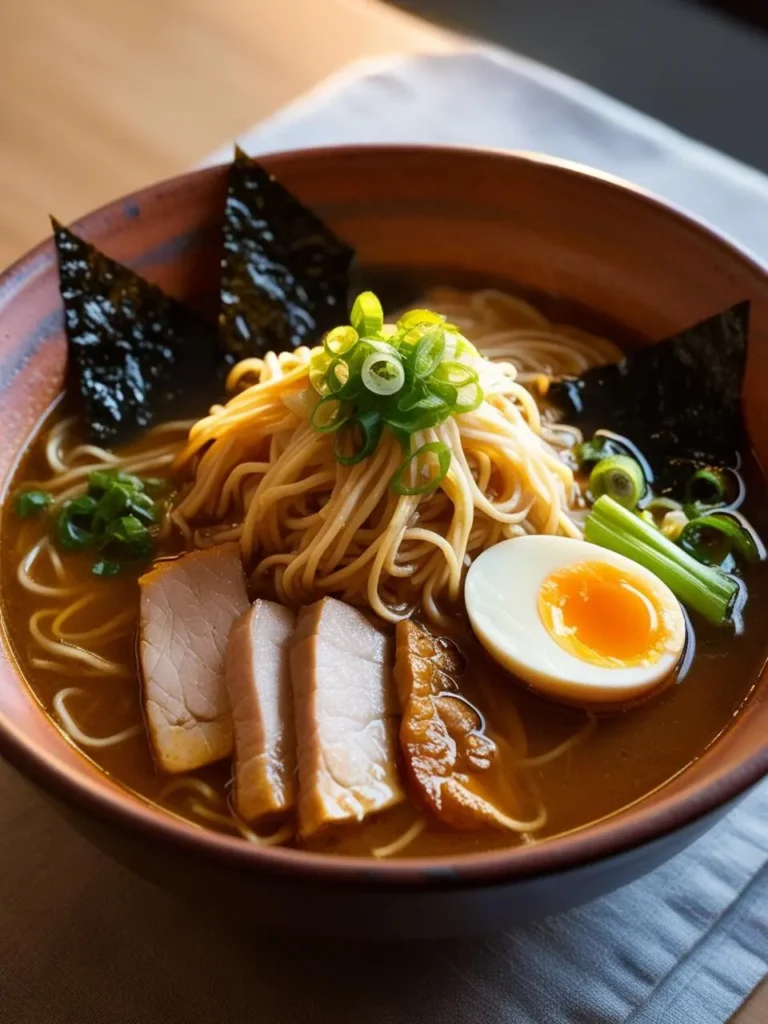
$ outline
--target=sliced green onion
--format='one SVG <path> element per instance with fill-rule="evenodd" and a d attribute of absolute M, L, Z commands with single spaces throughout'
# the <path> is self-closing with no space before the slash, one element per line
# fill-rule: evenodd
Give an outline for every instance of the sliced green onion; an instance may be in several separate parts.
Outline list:
<path fill-rule="evenodd" d="M 423 407 L 435 402 L 443 405 L 443 400 L 434 396 L 426 383 L 422 381 L 418 381 L 415 385 L 402 396 L 400 398 L 397 403 L 397 409 L 402 412 L 408 412 L 414 409 Z"/>
<path fill-rule="evenodd" d="M 478 350 L 465 336 L 458 332 L 455 333 L 455 359 L 467 361 L 471 362 L 478 358 L 479 354 Z"/>
<path fill-rule="evenodd" d="M 319 348 L 314 350 L 310 359 L 309 374 L 309 380 L 314 389 L 322 396 L 329 394 L 329 387 L 326 376 L 333 357 L 324 350 Z"/>
<path fill-rule="evenodd" d="M 621 454 L 621 450 L 615 442 L 606 437 L 596 435 L 595 437 L 576 446 L 575 455 L 580 466 L 585 467 L 593 465 L 610 456 Z"/>
<path fill-rule="evenodd" d="M 398 330 L 402 332 L 406 332 L 415 327 L 423 325 L 440 325 L 444 324 L 446 318 L 442 315 L 426 309 L 414 309 L 406 312 L 400 317 L 397 323 Z"/>
<path fill-rule="evenodd" d="M 418 343 L 408 361 L 414 379 L 418 380 L 427 379 L 435 372 L 444 356 L 446 344 L 444 332 L 438 324 L 427 329 Z"/>
<path fill-rule="evenodd" d="M 331 360 L 325 375 L 325 383 L 328 393 L 325 397 L 334 396 L 339 397 L 352 379 L 352 374 L 349 364 L 344 357 L 336 357 Z"/>
<path fill-rule="evenodd" d="M 126 557 L 135 559 L 147 557 L 151 552 L 151 536 L 149 530 L 134 515 L 127 515 L 111 522 L 105 531 L 104 546 L 115 545 L 119 546 L 120 553 Z"/>
<path fill-rule="evenodd" d="M 688 502 L 695 505 L 699 504 L 707 506 L 713 506 L 724 503 L 727 490 L 728 476 L 724 470 L 717 468 L 707 468 L 700 468 L 687 483 L 686 496 Z"/>
<path fill-rule="evenodd" d="M 119 484 L 127 487 L 133 492 L 142 492 L 148 486 L 163 486 L 163 481 L 142 478 L 119 470 L 95 470 L 88 475 L 88 492 L 89 496 L 97 498 L 114 484 Z"/>
<path fill-rule="evenodd" d="M 666 496 L 654 496 L 644 507 L 653 513 L 662 514 L 671 511 L 681 510 L 682 506 L 680 502 Z"/>
<path fill-rule="evenodd" d="M 413 433 L 439 425 L 452 416 L 475 410 L 485 399 L 476 366 L 477 350 L 441 315 L 428 310 L 406 311 L 396 325 L 384 325 L 381 305 L 375 295 L 367 291 L 357 297 L 350 316 L 351 326 L 338 327 L 326 335 L 323 349 L 315 348 L 310 357 L 309 376 L 314 390 L 325 400 L 311 412 L 313 426 L 322 431 L 336 431 L 334 449 L 338 461 L 349 466 L 368 456 L 375 447 L 385 423 L 407 452 Z"/>
<path fill-rule="evenodd" d="M 350 323 L 360 337 L 370 338 L 378 335 L 383 325 L 383 311 L 380 301 L 373 292 L 368 291 L 359 294 L 353 304 L 350 316 Z"/>
<path fill-rule="evenodd" d="M 54 499 L 50 493 L 39 490 L 28 490 L 17 495 L 14 506 L 16 515 L 23 518 L 28 518 L 37 515 L 43 510 L 48 507 L 53 503 Z"/>
<path fill-rule="evenodd" d="M 122 515 L 128 510 L 134 493 L 131 488 L 124 484 L 114 483 L 105 490 L 99 500 L 93 516 L 92 525 L 93 530 L 98 532 L 100 524 L 105 524 Z"/>
<path fill-rule="evenodd" d="M 320 399 L 312 413 L 311 420 L 312 426 L 320 432 L 333 432 L 339 429 L 350 419 L 351 413 L 349 405 L 333 395 L 328 395 Z"/>
<path fill-rule="evenodd" d="M 454 410 L 459 398 L 459 390 L 451 384 L 441 382 L 433 377 L 426 385 L 426 390 L 430 397 L 428 405 L 432 408 L 437 401 L 441 402 L 445 406 L 448 415 Z M 422 407 L 427 407 L 427 403 L 424 403 Z"/>
<path fill-rule="evenodd" d="M 449 417 L 453 410 L 458 397 L 458 391 L 450 385 L 441 384 L 437 382 L 418 382 L 414 389 L 398 401 L 397 411 L 391 410 L 387 412 L 386 419 L 390 425 L 413 432 L 437 425 Z"/>
<path fill-rule="evenodd" d="M 391 429 L 410 435 L 418 431 L 429 429 L 443 423 L 451 414 L 451 409 L 440 403 L 431 408 L 418 408 L 408 412 L 395 411 L 386 413 L 386 423 Z"/>
<path fill-rule="evenodd" d="M 481 405 L 484 399 L 484 393 L 478 381 L 461 386 L 458 390 L 457 399 L 453 407 L 452 412 L 457 415 L 465 414 L 475 410 Z"/>
<path fill-rule="evenodd" d="M 402 363 L 393 350 L 392 352 L 374 352 L 366 358 L 361 370 L 361 376 L 364 386 L 372 393 L 381 396 L 390 396 L 400 392 L 405 382 L 405 373 Z"/>
<path fill-rule="evenodd" d="M 651 522 L 672 540 L 676 540 L 683 527 L 687 521 L 687 517 L 680 502 L 666 496 L 656 496 L 644 503 L 642 515 L 646 521 Z"/>
<path fill-rule="evenodd" d="M 699 517 L 687 523 L 681 532 L 680 545 L 685 551 L 698 561 L 708 565 L 721 565 L 729 554 L 739 555 L 746 563 L 754 563 L 760 560 L 760 552 L 755 540 L 747 528 L 733 516 L 721 513 L 715 513 Z"/>
<path fill-rule="evenodd" d="M 448 473 L 451 461 L 451 452 L 448 446 L 442 442 L 431 442 L 421 446 L 406 458 L 396 472 L 392 479 L 392 487 L 399 494 L 408 496 L 425 494 L 436 489 Z M 432 456 L 437 458 L 437 473 L 430 476 L 428 480 L 412 485 L 406 484 L 405 480 L 415 474 L 417 481 L 433 463 L 433 459 L 424 456 Z M 420 459 L 426 464 L 419 467 Z"/>
<path fill-rule="evenodd" d="M 641 467 L 634 459 L 624 455 L 612 455 L 599 461 L 592 470 L 589 480 L 589 488 L 594 499 L 607 495 L 628 509 L 634 509 L 646 491 L 646 481 Z"/>
<path fill-rule="evenodd" d="M 598 498 L 586 520 L 585 537 L 589 541 L 628 557 L 652 572 L 669 587 L 682 602 L 698 612 L 714 625 L 721 625 L 728 620 L 739 586 L 736 580 L 718 570 L 701 564 L 679 547 L 607 495 Z"/>
<path fill-rule="evenodd" d="M 445 360 L 435 369 L 434 374 L 435 378 L 441 382 L 448 383 L 457 388 L 461 388 L 469 384 L 475 384 L 480 380 L 477 371 L 471 366 L 466 363 L 459 362 L 454 360 Z"/>
<path fill-rule="evenodd" d="M 95 499 L 89 496 L 83 496 L 64 503 L 56 518 L 54 529 L 56 539 L 61 547 L 67 550 L 81 550 L 93 543 L 94 539 L 92 528 L 92 520 L 98 504 Z"/>
<path fill-rule="evenodd" d="M 688 518 L 683 509 L 678 508 L 669 510 L 664 514 L 659 528 L 664 536 L 673 541 L 678 541 L 688 522 Z"/>
<path fill-rule="evenodd" d="M 324 338 L 323 345 L 326 352 L 332 357 L 348 354 L 355 346 L 358 342 L 359 338 L 358 332 L 352 326 L 339 326 L 328 332 Z"/>
<path fill-rule="evenodd" d="M 375 450 L 379 442 L 382 431 L 382 421 L 379 413 L 371 411 L 361 413 L 347 421 L 337 433 L 334 448 L 334 453 L 336 460 L 343 465 L 355 465 L 371 455 Z"/>
<path fill-rule="evenodd" d="M 132 513 L 147 524 L 153 524 L 159 521 L 160 517 L 159 512 L 160 506 L 148 494 L 141 492 L 134 492 L 129 503 L 128 507 Z"/>

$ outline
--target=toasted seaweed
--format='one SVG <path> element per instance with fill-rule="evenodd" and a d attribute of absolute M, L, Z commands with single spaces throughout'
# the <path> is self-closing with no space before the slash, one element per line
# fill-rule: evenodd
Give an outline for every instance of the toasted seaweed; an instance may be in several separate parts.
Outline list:
<path fill-rule="evenodd" d="M 284 188 L 267 171 L 238 148 L 230 169 L 223 230 L 223 250 L 220 292 L 219 342 L 226 354 L 237 359 L 263 355 L 269 350 L 284 351 L 317 341 L 321 335 L 346 318 L 349 268 L 355 252 L 341 240 L 310 210 Z"/>
<path fill-rule="evenodd" d="M 609 430 L 628 438 L 642 451 L 654 471 L 656 491 L 676 491 L 698 466 L 735 467 L 741 436 L 740 398 L 745 368 L 750 303 L 743 302 L 657 344 L 634 352 L 617 364 L 592 369 L 577 377 L 554 382 L 549 395 L 554 405 L 563 410 L 565 419 L 580 427 L 587 437 L 599 429 Z"/>
<path fill-rule="evenodd" d="M 132 440 L 141 430 L 166 419 L 196 415 L 224 391 L 215 328 L 175 300 L 53 219 L 54 232 L 59 261 L 60 288 L 65 310 L 65 322 L 69 345 L 69 385 L 81 396 L 92 439 L 104 445 Z"/>

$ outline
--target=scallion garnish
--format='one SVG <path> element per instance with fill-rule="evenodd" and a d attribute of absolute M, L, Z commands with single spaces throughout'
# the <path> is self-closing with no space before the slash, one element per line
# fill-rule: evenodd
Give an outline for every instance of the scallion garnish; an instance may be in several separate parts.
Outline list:
<path fill-rule="evenodd" d="M 661 521 L 659 528 L 664 536 L 673 541 L 678 541 L 683 531 L 688 523 L 688 518 L 686 512 L 680 508 L 668 510 L 664 515 Z"/>
<path fill-rule="evenodd" d="M 405 372 L 401 361 L 395 353 L 374 351 L 366 357 L 361 369 L 361 377 L 363 385 L 376 396 L 388 396 L 397 394 L 402 388 L 405 382 Z"/>
<path fill-rule="evenodd" d="M 334 447 L 334 454 L 337 461 L 343 465 L 354 465 L 362 461 L 374 452 L 380 440 L 383 425 L 380 415 L 374 411 L 366 411 L 349 418 L 338 431 Z"/>
<path fill-rule="evenodd" d="M 580 466 L 585 469 L 610 456 L 620 454 L 621 450 L 617 444 L 609 438 L 597 434 L 595 437 L 576 446 L 575 455 Z"/>
<path fill-rule="evenodd" d="M 69 551 L 95 549 L 106 556 L 93 563 L 92 572 L 98 576 L 112 576 L 119 570 L 122 561 L 146 558 L 151 553 L 152 539 L 151 528 L 159 522 L 160 514 L 159 506 L 146 491 L 147 486 L 157 491 L 162 485 L 162 481 L 148 480 L 116 470 L 97 470 L 88 475 L 88 493 L 63 503 L 54 520 L 53 529 L 54 538 L 61 547 Z"/>
<path fill-rule="evenodd" d="M 335 395 L 327 395 L 320 400 L 313 411 L 311 418 L 312 427 L 321 432 L 332 432 L 338 430 L 350 419 L 351 413 L 347 405 Z"/>
<path fill-rule="evenodd" d="M 698 561 L 708 565 L 718 566 L 722 564 L 728 555 L 738 556 L 749 564 L 760 560 L 761 554 L 758 544 L 748 529 L 733 516 L 722 513 L 711 513 L 692 520 L 685 525 L 681 532 L 679 542 L 682 548 Z"/>
<path fill-rule="evenodd" d="M 14 507 L 17 516 L 24 518 L 28 518 L 37 515 L 52 504 L 54 500 L 53 496 L 47 492 L 39 490 L 30 490 L 19 493 L 16 498 Z"/>
<path fill-rule="evenodd" d="M 353 305 L 350 316 L 350 322 L 355 331 L 363 338 L 376 338 L 383 327 L 383 312 L 381 304 L 373 292 L 368 291 L 358 295 Z"/>
<path fill-rule="evenodd" d="M 105 549 L 117 549 L 125 557 L 131 559 L 138 559 L 148 557 L 151 551 L 151 535 L 148 529 L 134 515 L 127 515 L 109 523 L 104 533 L 101 546 Z"/>
<path fill-rule="evenodd" d="M 381 305 L 373 293 L 367 292 L 357 296 L 350 315 L 351 326 L 339 326 L 326 335 L 322 348 L 315 348 L 310 357 L 309 380 L 320 399 L 312 418 L 313 425 L 320 431 L 336 431 L 334 450 L 337 461 L 350 466 L 373 454 L 385 427 L 391 431 L 408 453 L 412 434 L 440 425 L 452 415 L 461 415 L 477 409 L 485 398 L 480 382 L 477 350 L 440 314 L 424 309 L 407 311 L 394 325 L 384 324 Z M 444 451 L 437 461 L 440 466 L 446 457 Z"/>
<path fill-rule="evenodd" d="M 358 332 L 352 326 L 340 326 L 328 332 L 323 341 L 323 347 L 330 356 L 333 357 L 349 354 L 358 342 L 359 338 Z"/>
<path fill-rule="evenodd" d="M 392 487 L 397 493 L 408 496 L 425 494 L 436 489 L 450 470 L 451 452 L 444 442 L 431 442 L 423 445 L 405 459 L 392 478 Z M 428 479 L 422 480 L 425 473 L 429 474 Z M 436 472 L 431 471 L 436 467 Z"/>
<path fill-rule="evenodd" d="M 586 521 L 585 536 L 587 540 L 628 557 L 652 572 L 670 588 L 680 601 L 698 612 L 714 625 L 721 625 L 728 620 L 739 586 L 735 579 L 714 568 L 703 565 L 667 538 L 605 494 L 596 501 Z"/>
<path fill-rule="evenodd" d="M 667 512 L 681 510 L 682 506 L 680 502 L 665 495 L 659 495 L 654 497 L 644 505 L 645 509 L 656 515 L 663 517 Z"/>
<path fill-rule="evenodd" d="M 599 461 L 592 470 L 589 480 L 589 486 L 592 496 L 596 499 L 604 495 L 609 496 L 627 509 L 634 509 L 647 490 L 647 486 L 641 465 L 627 455 L 612 455 Z"/>
<path fill-rule="evenodd" d="M 724 469 L 704 467 L 696 471 L 688 482 L 686 490 L 686 501 L 693 505 L 699 505 L 712 507 L 724 503 L 726 497 L 728 482 L 728 474 Z"/>

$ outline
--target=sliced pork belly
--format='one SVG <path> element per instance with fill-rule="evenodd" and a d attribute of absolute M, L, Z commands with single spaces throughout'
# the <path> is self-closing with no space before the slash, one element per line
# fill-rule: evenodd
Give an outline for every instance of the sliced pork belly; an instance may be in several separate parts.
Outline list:
<path fill-rule="evenodd" d="M 397 769 L 397 703 L 391 671 L 393 653 L 390 640 L 357 610 L 337 600 L 327 598 L 301 611 L 291 643 L 290 658 L 298 741 L 299 801 L 300 831 L 305 837 L 330 824 L 360 820 L 405 798 Z"/>
<path fill-rule="evenodd" d="M 232 625 L 249 607 L 245 579 L 237 544 L 228 544 L 184 555 L 158 565 L 140 579 L 140 652 L 147 722 L 156 758 L 163 770 L 174 773 L 189 771 L 229 756 L 233 747 L 232 720 L 224 673 L 225 654 Z"/>
<path fill-rule="evenodd" d="M 286 812 L 294 806 L 296 798 L 296 745 L 288 647 L 295 623 L 294 613 L 275 602 L 258 600 L 236 622 L 230 635 L 226 658 L 226 679 L 233 720 L 235 748 L 235 809 L 244 820 L 254 821 L 267 815 Z"/>

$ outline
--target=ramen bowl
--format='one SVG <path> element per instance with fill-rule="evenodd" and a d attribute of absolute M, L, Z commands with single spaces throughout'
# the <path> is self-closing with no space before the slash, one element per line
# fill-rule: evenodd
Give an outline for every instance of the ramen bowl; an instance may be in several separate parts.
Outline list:
<path fill-rule="evenodd" d="M 6 629 L 0 639 L 0 751 L 80 832 L 124 866 L 187 898 L 259 924 L 322 933 L 408 938 L 478 932 L 552 914 L 612 891 L 660 865 L 702 834 L 768 772 L 768 684 L 761 676 L 735 720 L 686 770 L 645 798 L 587 827 L 537 843 L 491 852 L 382 861 L 259 847 L 171 816 L 125 789 L 80 752 L 48 717 L 25 682 Z M 599 324 L 615 326 L 621 342 L 645 344 L 745 299 L 751 300 L 750 347 L 743 401 L 746 426 L 759 460 L 768 457 L 768 273 L 729 241 L 642 191 L 589 169 L 537 156 L 454 149 L 385 146 L 326 149 L 271 156 L 263 164 L 357 249 L 360 264 L 384 278 L 506 282 Z M 77 232 L 179 298 L 204 310 L 215 310 L 225 168 L 210 168 L 151 187 L 87 215 L 75 225 Z M 33 429 L 64 385 L 66 347 L 53 242 L 48 240 L 14 265 L 0 279 L 0 485 L 4 492 Z"/>

